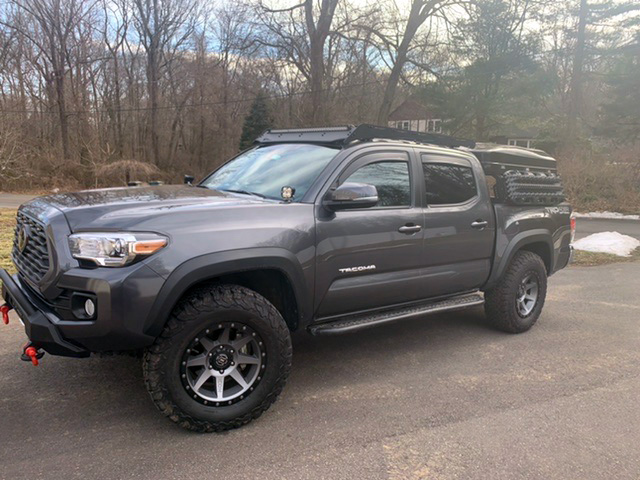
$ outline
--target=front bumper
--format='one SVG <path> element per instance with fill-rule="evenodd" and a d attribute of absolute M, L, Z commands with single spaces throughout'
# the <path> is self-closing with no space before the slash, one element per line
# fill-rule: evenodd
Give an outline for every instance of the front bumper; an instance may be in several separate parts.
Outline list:
<path fill-rule="evenodd" d="M 72 256 L 68 246 L 68 236 L 72 233 L 64 213 L 42 199 L 36 199 L 20 207 L 20 212 L 40 224 L 47 238 L 49 267 L 47 273 L 39 279 L 29 275 L 24 271 L 13 276 L 0 268 L 0 278 L 4 286 L 1 293 L 7 303 L 15 309 L 25 326 L 25 331 L 34 345 L 52 354 L 70 356 L 85 356 L 92 352 L 105 352 L 137 350 L 152 344 L 158 333 L 150 330 L 155 323 L 150 312 L 166 279 L 141 261 L 121 268 L 82 268 Z M 84 300 L 88 297 L 94 301 L 95 314 L 83 314 Z"/>
<path fill-rule="evenodd" d="M 30 297 L 29 293 L 20 283 L 19 279 L 10 275 L 4 269 L 0 269 L 0 280 L 2 280 L 2 296 L 9 306 L 14 309 L 24 324 L 26 334 L 33 344 L 51 354 L 56 355 L 76 357 L 87 357 L 90 352 L 64 339 L 59 330 L 51 320 L 51 316 L 55 318 L 55 314 L 43 305 L 38 305 L 36 299 Z"/>
<path fill-rule="evenodd" d="M 18 275 L 10 275 L 0 268 L 0 278 L 4 284 L 2 294 L 8 304 L 15 309 L 25 326 L 26 333 L 33 344 L 51 354 L 66 356 L 86 356 L 91 352 L 127 351 L 141 349 L 153 343 L 155 336 L 145 331 L 145 325 L 158 293 L 165 280 L 143 264 L 139 263 L 126 268 L 110 269 L 90 269 L 72 268 L 59 276 L 54 287 L 68 296 L 76 293 L 92 295 L 96 302 L 96 312 L 93 318 L 74 318 L 69 308 L 63 311 L 59 302 L 62 297 L 46 297 Z"/>

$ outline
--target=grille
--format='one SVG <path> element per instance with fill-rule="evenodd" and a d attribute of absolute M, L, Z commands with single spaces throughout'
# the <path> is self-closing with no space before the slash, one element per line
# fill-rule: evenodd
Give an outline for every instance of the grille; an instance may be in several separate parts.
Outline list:
<path fill-rule="evenodd" d="M 22 213 L 18 212 L 16 220 L 17 224 L 12 252 L 12 258 L 19 272 L 34 283 L 39 283 L 48 271 L 50 266 L 47 240 L 43 225 Z M 21 232 L 26 235 L 26 244 L 23 249 L 19 248 Z"/>

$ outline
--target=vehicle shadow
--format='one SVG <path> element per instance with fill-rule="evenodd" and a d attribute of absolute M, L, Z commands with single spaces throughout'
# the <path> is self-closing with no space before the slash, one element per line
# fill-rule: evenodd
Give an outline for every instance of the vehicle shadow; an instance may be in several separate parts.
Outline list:
<path fill-rule="evenodd" d="M 360 331 L 332 336 L 313 337 L 303 332 L 296 333 L 293 344 L 294 356 L 291 381 L 292 389 L 305 388 L 316 382 L 325 385 L 349 384 L 355 380 L 372 375 L 379 375 L 402 364 L 406 365 L 420 361 L 425 368 L 430 360 L 436 362 L 446 360 L 455 351 L 463 351 L 468 344 L 485 342 L 487 337 L 503 336 L 504 334 L 492 328 L 487 320 L 481 307 L 476 307 L 464 310 L 429 315 L 378 326 Z"/>
<path fill-rule="evenodd" d="M 44 435 L 66 430 L 141 429 L 158 432 L 183 432 L 158 414 L 144 386 L 140 359 L 124 355 L 79 359 L 45 356 L 40 367 L 36 368 L 20 361 L 16 367 L 15 355 L 0 354 L 0 365 L 13 372 L 3 388 L 4 406 L 8 409 L 4 423 L 4 434 L 18 438 L 28 431 L 39 431 Z M 464 351 L 466 345 L 485 341 L 486 336 L 502 335 L 488 327 L 480 307 L 446 314 L 430 315 L 340 336 L 312 337 L 304 332 L 298 332 L 293 339 L 294 352 L 292 374 L 277 408 L 284 408 L 299 397 L 315 391 L 352 386 L 364 380 L 375 381 L 375 377 L 392 372 L 398 368 L 425 368 L 432 362 L 446 361 L 454 351 Z"/>

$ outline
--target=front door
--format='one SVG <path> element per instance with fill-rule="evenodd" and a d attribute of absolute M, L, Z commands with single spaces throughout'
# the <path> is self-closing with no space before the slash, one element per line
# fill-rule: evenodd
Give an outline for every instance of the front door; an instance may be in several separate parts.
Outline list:
<path fill-rule="evenodd" d="M 386 152 L 366 153 L 356 158 L 345 167 L 331 186 L 335 187 L 347 181 L 376 185 L 379 199 L 378 205 L 370 208 L 329 212 L 321 207 L 317 207 L 316 306 L 316 317 L 327 317 L 420 299 L 424 295 L 421 291 L 420 258 L 423 250 L 422 223 L 423 214 L 417 193 L 423 172 L 415 172 L 410 150 L 392 149 Z"/>

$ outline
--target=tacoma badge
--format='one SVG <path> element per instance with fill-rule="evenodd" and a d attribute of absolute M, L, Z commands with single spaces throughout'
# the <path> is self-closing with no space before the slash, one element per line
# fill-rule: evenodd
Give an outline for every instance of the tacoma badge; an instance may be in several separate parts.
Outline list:
<path fill-rule="evenodd" d="M 373 265 L 370 265 L 366 266 L 360 266 L 344 268 L 339 269 L 339 272 L 344 273 L 351 273 L 364 271 L 369 270 L 375 270 L 377 266 Z"/>

